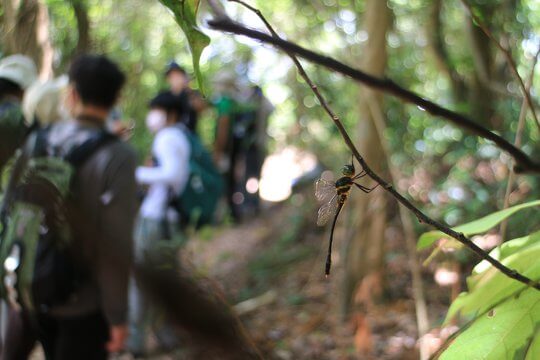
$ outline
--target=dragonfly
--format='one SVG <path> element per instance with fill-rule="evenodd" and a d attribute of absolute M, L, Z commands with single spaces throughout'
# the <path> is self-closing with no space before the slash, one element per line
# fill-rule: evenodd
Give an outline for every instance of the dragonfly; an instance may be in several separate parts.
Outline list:
<path fill-rule="evenodd" d="M 364 170 L 356 174 L 353 158 L 350 164 L 344 165 L 342 169 L 342 176 L 337 181 L 333 182 L 328 181 L 321 178 L 316 181 L 315 191 L 315 195 L 318 201 L 322 203 L 318 212 L 317 225 L 322 226 L 326 225 L 333 216 L 325 268 L 325 276 L 329 277 L 332 262 L 331 259 L 333 239 L 336 222 L 342 209 L 350 194 L 352 187 L 356 187 L 365 193 L 369 193 L 377 187 L 369 188 L 355 182 L 368 174 Z"/>

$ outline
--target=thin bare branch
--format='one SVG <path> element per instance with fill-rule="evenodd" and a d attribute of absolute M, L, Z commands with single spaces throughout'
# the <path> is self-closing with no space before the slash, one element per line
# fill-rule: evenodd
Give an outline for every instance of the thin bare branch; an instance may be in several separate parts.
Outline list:
<path fill-rule="evenodd" d="M 334 59 L 312 51 L 278 37 L 255 30 L 228 19 L 222 18 L 208 21 L 209 26 L 215 29 L 249 37 L 265 43 L 272 44 L 286 52 L 291 52 L 312 62 L 352 78 L 365 85 L 392 95 L 406 102 L 414 104 L 431 114 L 445 119 L 479 136 L 492 141 L 502 150 L 508 153 L 516 162 L 515 169 L 516 173 L 540 173 L 540 163 L 534 161 L 522 151 L 500 136 L 494 133 L 463 115 L 443 107 L 428 100 L 411 91 L 404 88 L 389 79 L 383 79 L 375 77 L 353 68 Z"/>
<path fill-rule="evenodd" d="M 474 124 L 473 128 L 480 127 L 482 131 L 497 136 L 461 115 L 452 112 L 426 100 L 411 92 L 400 87 L 391 81 L 378 79 L 351 68 L 335 60 L 310 51 L 290 42 L 283 40 L 272 29 L 272 36 L 263 33 L 246 27 L 227 18 L 223 18 L 209 21 L 209 25 L 216 29 L 243 35 L 265 42 L 273 44 L 284 50 L 291 58 L 297 58 L 293 54 L 297 54 L 315 62 L 320 63 L 333 69 L 340 69 L 350 76 L 361 81 L 367 85 L 384 91 L 402 95 L 409 100 L 418 98 L 423 107 L 438 108 L 437 114 L 449 114 L 464 119 L 466 123 Z M 540 283 L 536 282 L 516 271 L 507 267 L 492 257 L 486 252 L 480 248 L 462 233 L 456 231 L 429 217 L 398 192 L 370 168 L 355 146 L 339 118 L 330 108 L 324 98 L 310 79 L 297 59 L 295 63 L 300 73 L 314 92 L 323 107 L 333 121 L 349 149 L 367 174 L 371 178 L 380 185 L 395 198 L 401 204 L 414 213 L 418 220 L 431 226 L 457 240 L 471 250 L 482 259 L 488 262 L 508 277 L 540 290 Z M 503 141 L 512 146 L 503 139 L 499 137 Z"/>
<path fill-rule="evenodd" d="M 475 15 L 473 10 L 470 4 L 465 0 L 460 0 L 465 7 L 469 15 L 477 26 L 478 26 L 501 51 L 505 57 L 513 74 L 518 82 L 524 98 L 531 111 L 531 113 L 539 130 L 540 130 L 540 122 L 537 116 L 536 112 L 530 93 L 525 84 L 522 78 L 518 73 L 516 64 L 509 49 L 502 45 L 502 44 L 493 34 L 490 30 L 487 25 L 485 25 L 479 17 Z"/>

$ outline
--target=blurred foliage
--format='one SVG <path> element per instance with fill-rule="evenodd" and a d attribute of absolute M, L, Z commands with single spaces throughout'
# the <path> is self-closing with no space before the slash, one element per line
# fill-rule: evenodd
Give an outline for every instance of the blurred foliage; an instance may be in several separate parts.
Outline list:
<path fill-rule="evenodd" d="M 386 97 L 387 128 L 384 134 L 391 147 L 391 164 L 401 170 L 397 188 L 423 205 L 431 215 L 453 225 L 482 216 L 502 206 L 510 159 L 487 142 L 431 116 L 420 109 Z M 49 10 L 51 36 L 55 50 L 55 70 L 57 74 L 65 72 L 78 43 L 77 25 L 72 3 L 82 1 L 88 10 L 92 51 L 106 52 L 119 62 L 129 76 L 120 106 L 124 117 L 137 123 L 132 141 L 143 158 L 148 151 L 150 139 L 143 123 L 149 99 L 165 86 L 163 72 L 166 63 L 174 58 L 193 74 L 188 42 L 169 11 L 158 1 L 134 0 L 45 0 Z M 243 38 L 205 30 L 212 38 L 211 46 L 202 53 L 201 64 L 209 99 L 214 95 L 211 79 L 220 72 L 236 73 L 241 84 L 257 83 L 277 107 L 268 130 L 275 149 L 290 143 L 315 152 L 323 163 L 332 168 L 348 158 L 346 149 L 334 126 L 317 104 L 317 100 L 303 82 L 287 57 L 271 48 Z M 359 66 L 362 56 L 362 46 L 367 39 L 361 23 L 364 1 L 327 0 L 314 2 L 305 0 L 271 2 L 258 0 L 249 2 L 261 10 L 280 33 L 302 45 L 331 55 L 354 66 Z M 455 103 L 452 96 L 452 81 L 440 71 L 430 51 L 428 27 L 433 0 L 393 0 L 389 2 L 395 17 L 392 31 L 388 36 L 389 63 L 386 76 L 436 102 L 465 113 L 471 113 L 472 104 L 467 102 Z M 511 49 L 522 77 L 529 73 L 532 57 L 540 40 L 540 4 L 534 0 L 470 0 L 473 9 L 500 41 Z M 441 30 L 448 55 L 448 64 L 467 82 L 474 77 L 474 62 L 466 28 L 468 17 L 460 0 L 442 1 Z M 358 86 L 350 80 L 306 63 L 306 69 L 348 129 L 353 132 L 362 109 L 357 108 Z M 494 130 L 510 140 L 514 139 L 521 103 L 520 91 L 501 53 L 491 46 L 490 52 L 499 84 L 508 94 L 497 94 L 495 98 Z M 539 196 L 538 179 L 521 175 L 510 199 L 513 205 Z M 529 114 L 526 122 L 523 149 L 531 154 L 540 151 L 539 132 Z M 262 28 L 262 24 L 252 13 L 235 3 L 226 3 L 226 10 L 234 17 L 252 26 Z M 207 145 L 213 142 L 215 113 L 211 109 L 206 111 L 200 124 L 200 130 Z M 532 222 L 526 217 L 513 217 L 510 226 L 510 236 L 518 236 L 514 229 L 530 228 Z M 206 2 L 201 2 L 199 23 L 203 26 L 208 14 Z M 539 73 L 537 69 L 533 97 L 538 104 Z"/>
<path fill-rule="evenodd" d="M 483 216 L 502 207 L 510 159 L 490 144 L 416 108 L 386 96 L 387 127 L 384 135 L 390 145 L 392 166 L 399 168 L 401 177 L 396 186 L 424 208 L 432 216 L 453 225 Z M 209 14 L 204 0 L 200 7 L 199 22 L 203 31 L 211 37 L 211 45 L 202 52 L 201 66 L 208 98 L 215 96 L 212 80 L 219 72 L 235 73 L 243 86 L 252 83 L 260 85 L 276 107 L 268 132 L 272 139 L 271 150 L 292 144 L 316 153 L 323 164 L 335 170 L 336 161 L 340 164 L 348 160 L 347 151 L 334 126 L 321 109 L 310 90 L 298 76 L 289 59 L 272 48 L 247 39 L 209 30 L 203 26 Z M 188 42 L 170 12 L 158 1 L 136 0 L 75 0 L 84 2 L 88 10 L 92 51 L 106 52 L 119 62 L 128 75 L 128 82 L 120 106 L 125 118 L 134 119 L 137 125 L 132 141 L 144 158 L 150 142 L 144 123 L 148 100 L 165 86 L 163 72 L 166 63 L 174 58 L 193 74 Z M 357 68 L 362 61 L 362 45 L 367 41 L 361 20 L 365 1 L 325 0 L 316 2 L 304 0 L 258 1 L 249 2 L 260 9 L 279 33 L 306 47 L 328 54 Z M 428 25 L 431 15 L 432 0 L 390 0 L 394 16 L 393 29 L 388 36 L 389 59 L 387 77 L 447 107 L 470 115 L 473 105 L 468 101 L 454 102 L 451 79 L 440 71 L 430 51 Z M 535 0 L 470 0 L 476 13 L 502 42 L 511 49 L 521 75 L 527 76 L 540 39 L 540 4 Z M 460 0 L 442 1 L 441 16 L 442 38 L 448 54 L 448 63 L 467 84 L 473 82 L 475 77 L 473 54 L 466 29 L 469 20 Z M 489 126 L 509 140 L 514 140 L 521 103 L 520 90 L 501 53 L 491 43 L 489 53 L 500 91 L 494 95 L 494 111 Z M 352 134 L 363 109 L 357 108 L 358 86 L 350 80 L 305 63 L 307 70 Z M 55 72 L 61 73 L 66 70 L 77 43 L 76 20 L 70 1 L 46 0 L 50 14 L 51 35 L 55 49 Z M 520 176 L 510 198 L 512 205 L 539 197 L 538 181 L 532 177 Z M 540 151 L 539 132 L 529 114 L 523 136 L 523 149 L 530 154 Z M 237 3 L 225 3 L 226 10 L 233 17 L 254 27 L 263 28 L 259 19 Z M 213 142 L 215 113 L 210 107 L 200 122 L 200 131 L 207 145 Z M 530 217 L 512 217 L 509 228 L 509 237 L 519 236 L 520 231 L 530 231 L 534 223 Z M 538 104 L 539 73 L 537 68 L 532 98 Z M 538 211 L 531 214 L 538 220 Z"/>

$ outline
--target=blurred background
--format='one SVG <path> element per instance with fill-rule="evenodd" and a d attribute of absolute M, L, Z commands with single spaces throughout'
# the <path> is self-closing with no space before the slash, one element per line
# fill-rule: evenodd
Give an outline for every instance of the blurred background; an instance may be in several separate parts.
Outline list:
<path fill-rule="evenodd" d="M 259 191 L 265 203 L 259 216 L 247 216 L 240 225 L 224 224 L 195 234 L 183 256 L 199 271 L 217 279 L 266 357 L 279 359 L 418 358 L 418 335 L 404 221 L 395 202 L 379 189 L 368 195 L 355 190 L 341 215 L 335 235 L 334 271 L 327 281 L 323 275 L 328 230 L 316 227 L 317 204 L 313 195 L 313 182 L 323 169 L 338 174 L 343 164 L 350 163 L 350 155 L 340 135 L 288 57 L 270 46 L 208 29 L 204 22 L 211 17 L 204 1 L 199 12 L 202 31 L 211 37 L 211 44 L 204 51 L 200 63 L 209 104 L 215 95 L 212 79 L 224 72 L 235 75 L 239 84 L 260 86 L 275 108 L 268 125 L 269 147 Z M 281 35 L 299 44 L 381 77 L 385 76 L 439 104 L 465 114 L 513 143 L 522 104 L 522 93 L 504 55 L 473 22 L 460 0 L 315 0 L 253 1 L 249 4 L 259 8 Z M 502 209 L 512 160 L 491 144 L 413 106 L 369 90 L 339 75 L 305 62 L 306 70 L 338 115 L 370 165 L 422 210 L 452 227 Z M 174 60 L 185 67 L 194 80 L 186 38 L 167 9 L 156 0 L 2 0 L 0 10 L 0 55 L 27 53 L 40 65 L 42 79 L 63 74 L 76 53 L 102 51 L 118 62 L 129 77 L 120 104 L 121 117 L 136 124 L 130 141 L 144 160 L 152 140 L 144 125 L 148 100 L 167 84 L 163 75 L 167 62 Z M 540 0 L 475 0 L 469 2 L 496 38 L 509 49 L 521 76 L 527 81 L 540 43 Z M 439 326 L 451 300 L 464 288 L 464 276 L 470 269 L 471 255 L 464 251 L 440 254 L 421 271 L 427 299 L 431 342 L 434 350 L 448 334 Z M 488 233 L 495 244 L 539 229 L 540 211 L 531 208 L 510 219 L 507 230 Z M 510 206 L 539 198 L 538 178 L 518 175 L 508 197 Z M 540 132 L 529 112 L 522 135 L 522 149 L 529 154 L 538 154 Z M 214 140 L 217 113 L 211 105 L 201 115 L 198 131 L 209 148 Z M 258 18 L 237 3 L 224 4 L 230 16 L 250 26 L 263 29 Z M 539 110 L 540 68 L 534 72 L 531 94 L 535 107 Z M 429 229 L 413 220 L 413 235 Z M 430 253 L 419 253 L 420 263 Z"/>

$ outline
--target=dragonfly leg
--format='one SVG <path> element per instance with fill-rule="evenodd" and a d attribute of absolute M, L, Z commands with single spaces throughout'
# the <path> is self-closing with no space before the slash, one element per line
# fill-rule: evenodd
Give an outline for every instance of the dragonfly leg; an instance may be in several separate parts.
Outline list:
<path fill-rule="evenodd" d="M 378 184 L 371 188 L 366 187 L 362 185 L 355 183 L 353 183 L 354 185 L 362 191 L 366 193 L 369 193 L 375 189 L 379 184 Z"/>
<path fill-rule="evenodd" d="M 361 178 L 367 175 L 368 174 L 364 171 L 363 171 L 359 173 L 353 177 L 353 180 L 356 180 Z"/>

